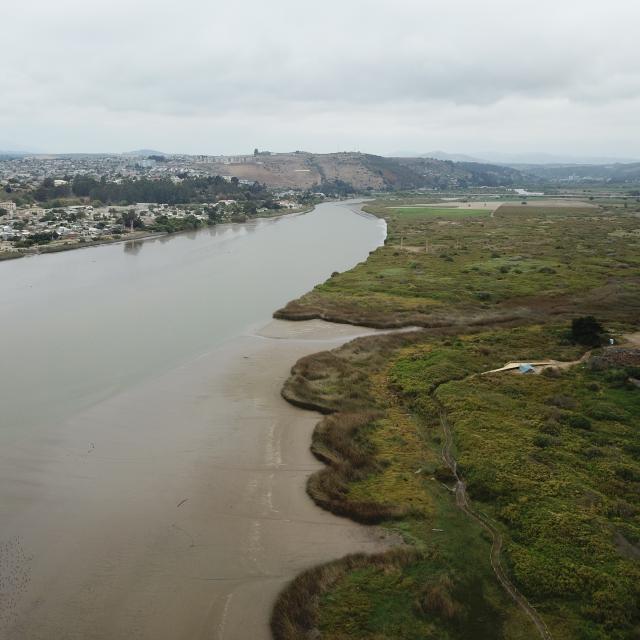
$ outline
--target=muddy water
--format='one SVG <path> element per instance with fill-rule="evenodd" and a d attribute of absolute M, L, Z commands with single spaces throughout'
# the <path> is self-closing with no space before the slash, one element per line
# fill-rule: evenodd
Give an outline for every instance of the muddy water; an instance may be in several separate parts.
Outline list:
<path fill-rule="evenodd" d="M 262 322 L 262 315 L 311 286 L 281 255 L 281 271 L 244 265 L 257 250 L 264 257 L 272 227 L 267 222 L 264 236 L 245 251 L 242 238 L 260 237 L 261 229 L 221 242 L 216 236 L 177 238 L 157 249 L 172 249 L 172 242 L 188 243 L 175 266 L 144 245 L 137 256 L 150 255 L 159 263 L 159 278 L 152 278 L 150 265 L 130 266 L 141 289 L 131 287 L 116 259 L 102 262 L 112 273 L 78 269 L 102 250 L 125 252 L 120 246 L 64 254 L 77 267 L 65 266 L 73 296 L 62 287 L 53 295 L 50 269 L 59 274 L 54 255 L 42 260 L 42 271 L 21 260 L 30 271 L 28 279 L 43 300 L 39 308 L 24 286 L 0 281 L 5 301 L 0 316 L 2 333 L 26 331 L 15 316 L 66 346 L 21 350 L 31 367 L 16 359 L 15 346 L 3 341 L 0 471 L 0 639 L 152 639 L 156 640 L 268 638 L 268 613 L 277 591 L 301 569 L 355 550 L 376 550 L 385 545 L 373 532 L 317 509 L 304 494 L 305 478 L 320 465 L 309 454 L 310 433 L 319 416 L 290 407 L 278 393 L 292 363 L 302 355 L 334 346 L 366 331 L 350 327 L 311 323 Z M 377 224 L 330 204 L 310 216 L 291 219 L 293 224 L 323 214 L 331 228 L 324 236 L 314 222 L 314 242 L 308 242 L 304 225 L 277 247 L 282 252 L 307 251 L 313 264 L 326 252 L 326 266 L 317 264 L 309 278 L 320 280 L 337 267 L 331 263 L 332 240 L 344 219 L 353 220 L 360 235 L 349 259 L 347 243 L 338 244 L 342 269 L 362 258 L 382 238 Z M 245 303 L 225 279 L 213 311 L 207 296 L 221 246 L 238 255 L 243 266 L 224 272 L 241 286 L 247 277 L 252 280 L 254 305 Z M 104 313 L 103 299 L 121 304 L 136 292 L 136 312 Z M 91 333 L 95 340 L 84 345 L 69 343 L 67 319 L 84 335 Z M 93 305 L 91 332 L 84 325 L 89 314 L 83 303 Z M 201 323 L 215 336 L 191 335 Z M 259 290 L 275 277 L 272 297 Z M 5 354 L 23 377 L 11 377 Z M 49 344 L 38 334 L 33 334 L 35 344 Z M 142 345 L 125 329 L 133 326 Z M 123 296 L 112 293 L 113 286 L 124 288 Z M 188 281 L 181 283 L 175 271 L 182 272 Z M 158 310 L 158 291 L 166 302 Z M 84 365 L 76 376 L 72 364 Z M 43 409 L 51 399 L 51 416 Z M 281 281 L 294 271 L 288 286 Z"/>
<path fill-rule="evenodd" d="M 326 279 L 333 272 L 351 268 L 382 242 L 385 233 L 384 222 L 353 211 L 348 205 L 326 203 L 309 214 L 256 221 L 242 225 L 222 225 L 189 234 L 41 256 L 0 263 L 0 449 L 31 431 L 49 430 L 50 425 L 149 376 L 168 369 L 210 349 L 254 324 L 267 321 L 275 309 Z"/>

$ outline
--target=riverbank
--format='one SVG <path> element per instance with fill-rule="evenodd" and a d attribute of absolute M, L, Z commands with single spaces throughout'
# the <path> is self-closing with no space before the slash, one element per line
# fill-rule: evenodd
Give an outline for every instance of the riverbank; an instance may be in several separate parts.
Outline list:
<path fill-rule="evenodd" d="M 0 567 L 8 571 L 12 596 L 0 608 L 3 636 L 10 639 L 72 637 L 110 640 L 127 637 L 173 640 L 203 638 L 267 640 L 270 609 L 277 592 L 301 570 L 348 553 L 386 549 L 385 535 L 331 515 L 315 506 L 303 493 L 307 475 L 321 467 L 307 449 L 317 414 L 290 407 L 278 394 L 293 361 L 318 349 L 335 347 L 369 330 L 314 322 L 305 324 L 274 321 L 261 331 L 236 338 L 207 355 L 89 409 L 62 426 L 47 450 L 31 450 L 23 445 L 3 453 L 2 484 L 13 500 L 2 509 L 15 512 L 10 524 L 3 523 L 4 538 L 11 541 L 0 557 Z M 31 469 L 37 459 L 40 470 L 35 485 Z"/>
<path fill-rule="evenodd" d="M 52 244 L 36 245 L 26 250 L 20 250 L 0 251 L 0 261 L 16 259 L 24 257 L 49 254 L 70 251 L 77 249 L 83 249 L 105 245 L 137 242 L 169 236 L 178 236 L 182 234 L 193 233 L 193 228 L 172 233 L 164 232 L 135 231 L 124 234 L 122 236 L 106 239 L 86 241 L 74 241 L 56 242 Z M 258 214 L 241 221 L 231 221 L 224 223 L 218 223 L 219 225 L 228 224 L 245 224 L 253 220 L 264 219 L 273 220 L 293 215 L 299 215 L 313 211 L 314 205 L 288 211 L 284 213 L 266 214 Z M 200 227 L 197 231 L 205 227 Z"/>
<path fill-rule="evenodd" d="M 315 417 L 287 405 L 279 391 L 295 359 L 364 332 L 359 328 L 295 324 L 291 335 L 253 330 L 268 322 L 274 308 L 327 278 L 333 271 L 351 268 L 383 241 L 383 226 L 331 202 L 308 214 L 208 228 L 196 233 L 50 256 L 2 266 L 0 331 L 9 337 L 0 360 L 0 403 L 3 411 L 0 454 L 0 637 L 36 640 L 54 638 L 222 638 L 269 637 L 269 611 L 279 589 L 300 570 L 347 553 L 387 547 L 374 533 L 319 510 L 304 494 L 305 477 L 320 466 L 307 449 Z"/>

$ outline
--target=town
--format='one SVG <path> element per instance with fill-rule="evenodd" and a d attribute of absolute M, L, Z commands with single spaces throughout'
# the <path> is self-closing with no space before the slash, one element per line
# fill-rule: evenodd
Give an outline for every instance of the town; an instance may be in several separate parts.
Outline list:
<path fill-rule="evenodd" d="M 158 233 L 194 230 L 200 227 L 229 222 L 243 222 L 252 217 L 264 217 L 305 210 L 310 204 L 322 198 L 323 194 L 301 194 L 291 190 L 270 191 L 252 181 L 200 170 L 189 156 L 166 157 L 152 154 L 137 155 L 23 156 L 0 158 L 0 260 L 35 253 L 52 252 L 95 244 L 138 238 Z M 137 196 L 142 185 L 152 194 L 151 202 L 139 202 Z M 163 202 L 163 196 L 171 202 Z"/>

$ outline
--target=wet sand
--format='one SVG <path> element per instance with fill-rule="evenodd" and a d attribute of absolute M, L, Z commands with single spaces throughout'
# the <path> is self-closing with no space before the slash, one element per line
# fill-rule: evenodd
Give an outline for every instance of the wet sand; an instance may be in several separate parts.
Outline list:
<path fill-rule="evenodd" d="M 64 424 L 44 447 L 15 446 L 1 453 L 2 520 L 3 538 L 0 544 L 0 638 L 11 640 L 125 640 L 269 639 L 268 619 L 274 598 L 284 584 L 305 568 L 356 551 L 374 552 L 388 545 L 380 533 L 322 511 L 305 494 L 306 477 L 321 466 L 309 453 L 310 435 L 320 415 L 291 407 L 280 396 L 280 388 L 294 362 L 300 357 L 375 331 L 314 321 L 301 323 L 274 321 L 259 331 L 236 338 L 202 357 L 96 405 Z"/>

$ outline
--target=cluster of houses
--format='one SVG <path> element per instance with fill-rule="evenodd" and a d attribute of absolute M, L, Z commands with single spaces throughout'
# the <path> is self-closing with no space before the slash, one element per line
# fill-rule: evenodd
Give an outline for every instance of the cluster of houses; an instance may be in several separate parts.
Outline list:
<path fill-rule="evenodd" d="M 217 203 L 185 207 L 177 207 L 164 204 L 148 204 L 144 203 L 128 206 L 94 207 L 90 205 L 76 205 L 58 208 L 47 209 L 37 206 L 17 207 L 11 202 L 0 202 L 0 249 L 8 250 L 20 245 L 20 242 L 50 234 L 54 234 L 57 240 L 99 239 L 120 234 L 126 231 L 122 224 L 123 216 L 126 212 L 133 211 L 146 227 L 153 227 L 158 216 L 182 218 L 190 214 L 202 221 L 207 219 L 207 208 L 232 204 L 236 201 L 225 201 Z"/>
<path fill-rule="evenodd" d="M 215 209 L 220 213 L 223 220 L 232 216 L 235 211 L 236 200 L 228 199 L 210 203 L 173 206 L 168 204 L 140 203 L 127 206 L 111 206 L 95 207 L 91 205 L 76 205 L 46 209 L 36 205 L 17 207 L 13 201 L 0 202 L 0 251 L 24 246 L 25 241 L 53 236 L 56 242 L 109 239 L 129 231 L 123 223 L 123 217 L 132 212 L 144 227 L 153 229 L 159 217 L 182 219 L 190 215 L 204 224 L 208 221 L 210 210 Z M 295 200 L 283 198 L 278 202 L 283 209 L 292 209 L 299 206 Z"/>
<path fill-rule="evenodd" d="M 210 156 L 162 155 L 152 155 L 142 152 L 127 154 L 84 154 L 54 155 L 27 155 L 15 157 L 0 157 L 0 187 L 4 188 L 8 187 L 18 193 L 36 188 L 46 178 L 55 178 L 58 186 L 65 183 L 63 176 L 87 175 L 97 177 L 103 177 L 112 182 L 145 177 L 152 179 L 167 178 L 178 184 L 185 177 L 203 177 L 220 174 L 219 168 L 223 164 L 233 164 L 238 158 Z M 252 181 L 240 178 L 239 183 L 251 185 Z M 222 175 L 228 181 L 232 180 L 232 175 Z"/>

